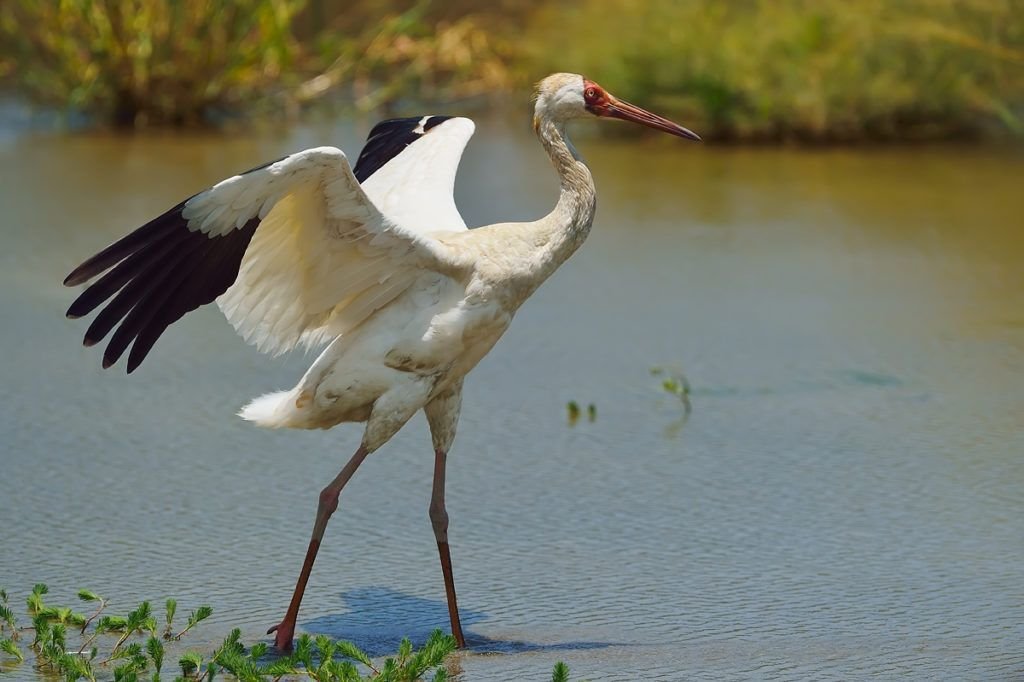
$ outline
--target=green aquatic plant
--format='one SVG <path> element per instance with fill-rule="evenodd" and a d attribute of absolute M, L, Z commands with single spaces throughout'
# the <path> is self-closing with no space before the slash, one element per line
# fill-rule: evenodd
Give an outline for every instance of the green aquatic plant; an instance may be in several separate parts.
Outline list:
<path fill-rule="evenodd" d="M 432 682 L 443 682 L 448 679 L 447 669 L 441 667 L 444 661 L 456 648 L 455 638 L 435 629 L 422 647 L 416 651 L 408 639 L 403 639 L 396 654 L 386 658 L 382 664 L 376 664 L 366 653 L 350 642 L 333 640 L 323 634 L 314 638 L 305 633 L 298 638 L 293 653 L 265 662 L 267 647 L 266 643 L 259 643 L 247 650 L 239 641 L 240 633 L 236 628 L 208 660 L 206 671 L 211 664 L 229 673 L 243 682 L 257 682 L 289 676 L 305 677 L 318 682 L 410 682 L 423 679 L 433 669 Z M 193 672 L 204 669 L 202 656 L 193 655 L 182 661 L 182 669 Z M 366 676 L 361 675 L 355 663 L 363 665 L 370 673 Z"/>
<path fill-rule="evenodd" d="M 95 611 L 88 617 L 68 607 L 47 603 L 48 586 L 41 583 L 34 586 L 25 601 L 26 611 L 31 620 L 31 626 L 20 628 L 9 604 L 6 591 L 0 589 L 0 628 L 6 636 L 0 640 L 0 651 L 19 665 L 26 660 L 26 653 L 16 644 L 23 631 L 31 630 L 34 636 L 28 648 L 33 658 L 36 669 L 57 674 L 67 681 L 84 680 L 96 681 L 98 675 L 118 681 L 138 680 L 139 676 L 153 669 L 152 681 L 159 682 L 165 652 L 163 644 L 156 635 L 157 623 L 149 603 L 144 601 L 125 615 L 101 615 L 108 605 L 107 599 L 90 590 L 79 590 L 77 596 L 82 602 L 97 604 Z M 187 626 L 178 637 L 213 612 L 209 606 L 201 606 L 194 611 Z M 172 627 L 173 609 L 168 610 L 167 627 Z M 69 636 L 77 636 L 81 641 L 71 644 Z M 100 659 L 100 645 L 107 654 Z"/>
<path fill-rule="evenodd" d="M 99 604 L 96 611 L 84 621 L 81 627 L 81 632 L 84 633 L 87 628 L 103 611 L 106 608 L 107 600 L 90 590 L 83 589 L 78 591 L 78 598 L 84 602 L 98 602 Z"/>
<path fill-rule="evenodd" d="M 172 624 L 176 611 L 177 604 L 176 600 L 172 598 L 168 598 L 165 603 L 165 627 L 163 631 L 163 635 L 164 639 L 172 639 Z"/>
<path fill-rule="evenodd" d="M 7 607 L 7 593 L 0 589 L 0 605 L 8 609 L 0 612 L 0 633 L 8 635 L 0 640 L 0 651 L 8 657 L 7 664 L 23 664 L 27 657 L 16 642 L 22 630 L 34 629 L 35 638 L 30 647 L 37 671 L 59 675 L 65 682 L 109 680 L 116 682 L 161 681 L 168 653 L 164 641 L 175 642 L 212 614 L 212 609 L 204 604 L 190 613 L 185 628 L 173 635 L 177 601 L 170 598 L 165 603 L 165 621 L 162 636 L 157 635 L 158 625 L 147 600 L 123 616 L 109 615 L 94 619 L 109 601 L 85 589 L 77 594 L 82 601 L 100 604 L 98 611 L 80 629 L 77 620 L 67 616 L 71 609 L 45 604 L 44 596 L 50 592 L 45 584 L 37 584 L 25 601 L 34 625 L 19 629 L 14 613 Z M 179 654 L 177 682 L 211 682 L 223 673 L 242 682 L 276 682 L 283 679 L 307 679 L 316 682 L 414 682 L 428 678 L 433 682 L 444 682 L 450 678 L 445 662 L 456 649 L 455 638 L 435 629 L 418 650 L 407 637 L 402 640 L 396 653 L 377 662 L 352 642 L 307 634 L 299 635 L 292 653 L 273 658 L 265 641 L 246 647 L 241 641 L 241 630 L 235 627 L 211 654 L 191 650 Z M 556 682 L 568 682 L 569 668 L 560 662 L 554 668 L 552 679 Z M 71 623 L 84 641 L 78 648 L 69 645 L 67 627 Z M 100 658 L 100 644 L 108 655 Z"/>
<path fill-rule="evenodd" d="M 688 379 L 684 373 L 680 370 L 669 370 L 662 367 L 652 367 L 650 370 L 651 375 L 657 377 L 661 378 L 661 388 L 666 392 L 678 398 L 682 404 L 686 415 L 689 415 L 692 410 L 692 406 L 690 401 L 691 387 Z"/>
<path fill-rule="evenodd" d="M 15 615 L 8 605 L 7 592 L 0 589 L 0 628 L 4 637 L 0 639 L 0 652 L 19 665 L 27 658 L 16 642 L 23 630 L 31 629 L 35 634 L 29 649 L 34 657 L 34 668 L 61 676 L 65 681 L 111 679 L 116 682 L 146 679 L 160 682 L 168 652 L 163 640 L 175 643 L 213 613 L 212 607 L 204 604 L 191 611 L 182 630 L 175 632 L 176 599 L 166 599 L 162 635 L 148 600 L 124 615 L 100 615 L 110 602 L 91 590 L 78 591 L 80 601 L 99 604 L 90 618 L 65 607 L 47 604 L 48 587 L 42 583 L 35 585 L 24 603 L 33 625 L 19 629 Z M 432 673 L 432 682 L 442 682 L 448 678 L 442 663 L 456 648 L 455 638 L 436 629 L 420 649 L 414 649 L 408 638 L 403 640 L 397 653 L 378 663 L 352 642 L 334 640 L 326 636 L 300 635 L 294 653 L 276 658 L 268 657 L 268 644 L 261 642 L 246 648 L 241 642 L 241 631 L 235 628 L 209 656 L 197 651 L 182 652 L 177 663 L 181 673 L 175 680 L 210 682 L 223 671 L 243 682 L 267 682 L 284 678 L 306 678 L 320 682 L 415 682 Z M 68 626 L 72 626 L 82 642 L 74 646 L 69 642 Z M 362 673 L 357 665 L 363 666 L 368 674 Z"/>
<path fill-rule="evenodd" d="M 144 601 L 124 618 L 112 617 L 104 617 L 97 624 L 97 631 L 119 633 L 120 635 L 105 662 L 122 657 L 119 653 L 120 647 L 133 635 L 142 635 L 148 633 L 152 638 L 155 634 L 156 628 L 156 620 L 152 615 L 151 607 L 148 601 Z"/>
<path fill-rule="evenodd" d="M 24 661 L 24 655 L 16 643 L 11 638 L 0 639 L 0 650 L 12 657 L 16 659 L 19 663 Z"/>
<path fill-rule="evenodd" d="M 16 618 L 8 603 L 8 596 L 5 590 L 0 589 L 0 651 L 15 659 L 19 663 L 24 662 L 24 655 L 20 648 L 16 642 L 19 636 Z M 10 635 L 5 637 L 1 635 Z"/>
<path fill-rule="evenodd" d="M 177 640 L 202 621 L 212 615 L 212 608 L 205 605 L 191 612 L 187 620 L 186 626 L 183 630 L 168 638 Z M 171 606 L 172 600 L 168 600 L 167 619 L 168 628 L 170 628 L 176 606 L 176 602 Z"/>
<path fill-rule="evenodd" d="M 575 400 L 571 400 L 566 404 L 567 416 L 567 421 L 570 426 L 574 426 L 578 421 L 580 414 L 580 408 L 578 404 Z"/>
<path fill-rule="evenodd" d="M 574 426 L 578 421 L 582 413 L 579 404 L 574 400 L 570 400 L 566 406 L 568 426 Z M 597 411 L 595 403 L 589 403 L 586 408 L 587 420 L 594 423 L 597 417 Z"/>
<path fill-rule="evenodd" d="M 0 589 L 0 634 L 7 631 L 11 632 L 13 637 L 17 637 L 17 628 L 16 619 L 13 612 L 8 603 L 8 596 L 5 590 Z"/>

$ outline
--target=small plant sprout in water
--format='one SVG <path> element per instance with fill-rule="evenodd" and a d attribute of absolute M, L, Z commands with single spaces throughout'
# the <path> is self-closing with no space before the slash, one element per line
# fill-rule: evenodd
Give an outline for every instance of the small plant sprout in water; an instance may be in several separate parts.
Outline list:
<path fill-rule="evenodd" d="M 581 415 L 581 409 L 578 403 L 574 400 L 570 400 L 566 405 L 567 415 L 567 421 L 570 426 L 575 426 L 579 420 Z M 595 422 L 597 415 L 596 405 L 593 403 L 588 403 L 586 412 L 588 422 Z"/>
<path fill-rule="evenodd" d="M 191 612 L 188 618 L 186 627 L 171 638 L 178 640 L 185 634 L 200 622 L 212 615 L 212 608 L 204 605 Z M 170 629 L 170 624 L 176 609 L 176 602 L 173 600 L 168 600 L 167 611 L 167 617 L 168 629 Z"/>
<path fill-rule="evenodd" d="M 660 367 L 652 367 L 650 371 L 651 375 L 657 377 L 661 380 L 660 390 L 677 398 L 682 407 L 682 412 L 670 423 L 664 428 L 664 435 L 669 438 L 676 438 L 688 421 L 692 410 L 690 398 L 691 390 L 689 381 L 683 371 L 678 369 L 668 369 Z"/>
<path fill-rule="evenodd" d="M 24 661 L 24 655 L 16 642 L 19 637 L 19 632 L 15 616 L 8 603 L 8 596 L 5 590 L 0 589 L 0 651 L 20 663 Z"/>
<path fill-rule="evenodd" d="M 682 370 L 674 369 L 669 370 L 661 367 L 652 367 L 650 371 L 651 375 L 657 377 L 661 378 L 661 388 L 666 392 L 677 397 L 682 404 L 686 415 L 689 415 L 692 410 L 692 406 L 690 400 L 691 389 L 689 381 Z"/>
<path fill-rule="evenodd" d="M 95 612 L 87 618 L 81 627 L 81 633 L 84 633 L 90 624 L 100 615 L 107 605 L 107 600 L 95 593 L 89 590 L 83 589 L 78 591 L 78 596 L 81 601 L 94 603 L 98 602 L 98 606 Z"/>
<path fill-rule="evenodd" d="M 175 599 L 167 598 L 165 605 L 165 627 L 163 633 L 164 639 L 172 639 L 172 624 L 176 611 L 177 603 Z"/>
<path fill-rule="evenodd" d="M 567 414 L 567 419 L 569 426 L 574 426 L 578 421 L 580 414 L 580 409 L 578 404 L 575 400 L 571 400 L 566 404 Z"/>
<path fill-rule="evenodd" d="M 563 662 L 560 661 L 555 664 L 552 674 L 552 682 L 569 682 L 569 670 L 567 665 Z"/>

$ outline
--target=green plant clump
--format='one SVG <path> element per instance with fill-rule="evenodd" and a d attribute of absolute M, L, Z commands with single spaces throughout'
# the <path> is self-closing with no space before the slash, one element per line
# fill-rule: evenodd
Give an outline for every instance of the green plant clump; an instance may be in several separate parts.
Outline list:
<path fill-rule="evenodd" d="M 107 680 L 117 682 L 160 681 L 165 674 L 176 682 L 211 682 L 223 672 L 242 682 L 267 682 L 285 679 L 309 679 L 318 682 L 417 682 L 432 673 L 432 682 L 443 682 L 450 678 L 444 664 L 457 647 L 454 637 L 435 629 L 421 648 L 416 650 L 408 638 L 404 638 L 395 654 L 378 663 L 352 642 L 304 634 L 297 639 L 293 653 L 272 657 L 264 641 L 247 648 L 241 642 L 241 629 L 234 629 L 210 655 L 188 650 L 178 656 L 178 674 L 168 673 L 166 642 L 174 643 L 213 613 L 209 606 L 201 606 L 190 613 L 184 628 L 176 633 L 173 624 L 177 603 L 175 599 L 166 599 L 164 624 L 161 637 L 149 602 L 143 602 L 125 616 L 102 615 L 109 601 L 89 590 L 78 591 L 81 602 L 95 604 L 95 611 L 88 617 L 69 608 L 49 605 L 44 598 L 50 592 L 45 584 L 37 584 L 26 599 L 26 609 L 33 625 L 20 628 L 4 590 L 0 588 L 0 650 L 14 665 L 23 664 L 27 658 L 19 642 L 24 632 L 35 634 L 28 648 L 37 670 L 57 674 L 67 682 Z M 553 670 L 554 682 L 568 681 L 568 667 L 560 661 Z M 77 642 L 69 641 L 69 625 Z"/>

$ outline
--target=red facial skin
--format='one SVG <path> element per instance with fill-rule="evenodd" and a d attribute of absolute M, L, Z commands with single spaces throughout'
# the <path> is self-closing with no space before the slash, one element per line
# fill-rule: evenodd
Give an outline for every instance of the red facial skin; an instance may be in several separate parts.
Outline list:
<path fill-rule="evenodd" d="M 610 103 L 609 95 L 596 83 L 588 79 L 584 78 L 584 99 L 587 110 L 596 115 L 602 116 L 606 116 L 608 107 Z"/>
<path fill-rule="evenodd" d="M 639 107 L 618 99 L 608 93 L 596 83 L 584 77 L 584 97 L 586 110 L 595 115 L 603 117 L 611 117 L 636 123 L 680 137 L 700 142 L 700 137 L 695 133 L 665 118 L 658 116 Z"/>

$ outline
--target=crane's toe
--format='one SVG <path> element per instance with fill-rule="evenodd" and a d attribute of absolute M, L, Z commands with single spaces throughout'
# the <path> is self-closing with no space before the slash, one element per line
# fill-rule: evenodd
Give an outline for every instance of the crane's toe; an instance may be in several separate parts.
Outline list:
<path fill-rule="evenodd" d="M 286 621 L 282 622 L 268 629 L 267 634 L 272 634 L 276 633 L 275 640 L 275 647 L 279 652 L 288 653 L 292 651 L 294 631 L 294 623 L 290 623 Z"/>

